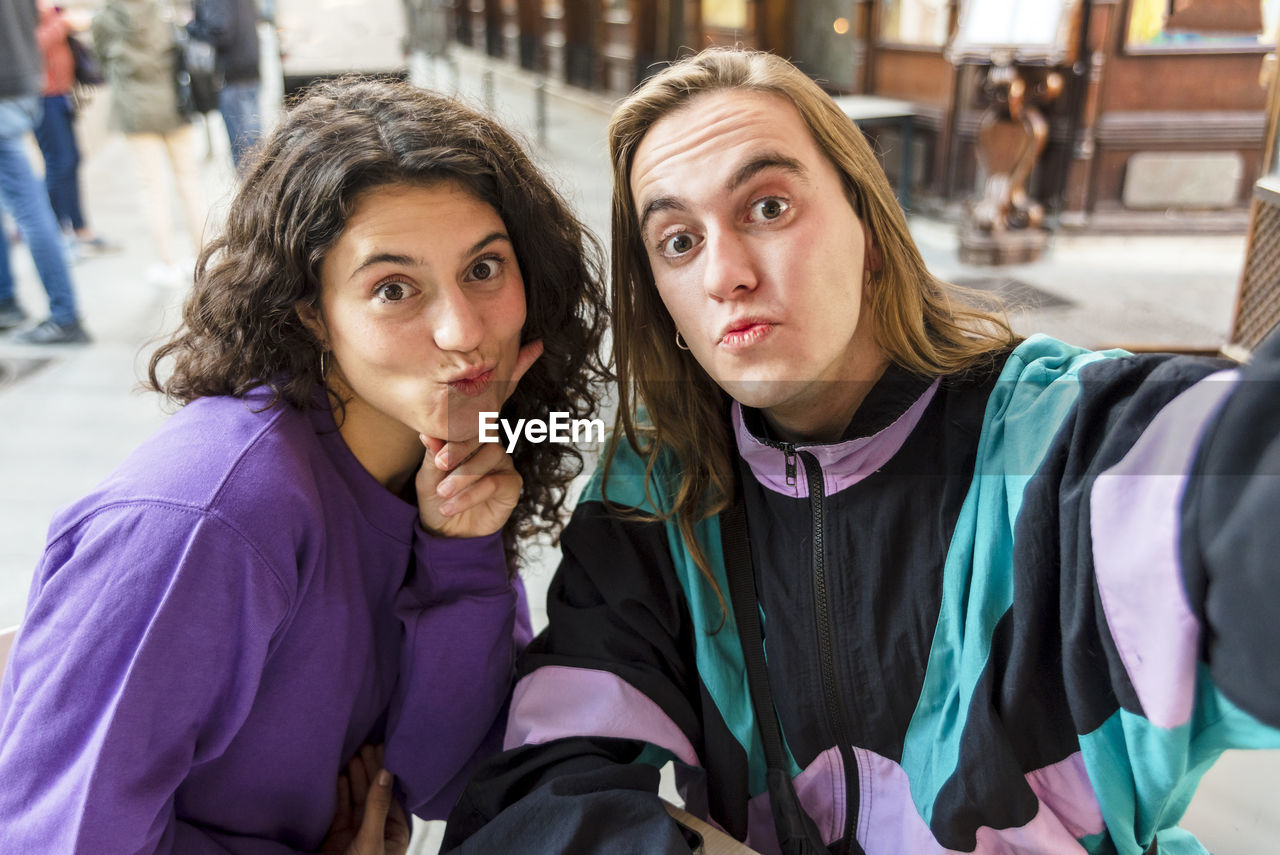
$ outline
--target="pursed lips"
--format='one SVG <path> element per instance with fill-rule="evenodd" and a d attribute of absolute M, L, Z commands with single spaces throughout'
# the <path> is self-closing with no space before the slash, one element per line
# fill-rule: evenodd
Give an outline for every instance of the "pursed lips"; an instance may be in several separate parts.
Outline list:
<path fill-rule="evenodd" d="M 750 316 L 732 320 L 722 328 L 717 340 L 717 344 L 733 347 L 746 345 L 758 340 L 770 331 L 777 325 L 777 321 L 771 318 L 762 316 Z"/>
<path fill-rule="evenodd" d="M 493 383 L 495 366 L 486 364 L 469 368 L 445 382 L 451 391 L 470 397 L 474 397 L 484 392 Z"/>

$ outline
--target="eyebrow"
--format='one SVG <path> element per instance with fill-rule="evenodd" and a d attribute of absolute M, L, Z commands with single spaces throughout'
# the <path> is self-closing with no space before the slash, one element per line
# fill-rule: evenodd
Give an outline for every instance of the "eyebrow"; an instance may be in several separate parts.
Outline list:
<path fill-rule="evenodd" d="M 475 243 L 467 251 L 464 255 L 472 255 L 483 249 L 489 244 L 497 240 L 504 240 L 509 243 L 513 243 L 508 234 L 504 231 L 494 231 Z"/>
<path fill-rule="evenodd" d="M 653 215 L 663 211 L 672 210 L 682 211 L 688 209 L 674 197 L 668 196 L 661 196 L 649 201 L 646 205 L 640 220 L 639 230 L 642 240 L 646 232 L 648 222 Z"/>
<path fill-rule="evenodd" d="M 353 270 L 349 279 L 354 277 L 364 270 L 372 266 L 385 263 L 402 266 L 420 266 L 422 263 L 421 259 L 397 253 L 383 252 L 368 256 Z M 509 237 L 505 231 L 495 231 L 482 238 L 470 247 L 464 254 L 469 256 L 478 252 L 496 240 L 504 240 L 511 242 Z"/>
<path fill-rule="evenodd" d="M 726 184 L 726 190 L 730 192 L 737 189 L 756 175 L 763 171 L 770 169 L 779 169 L 801 178 L 807 177 L 807 173 L 802 163 L 796 159 L 773 152 L 765 152 L 755 157 L 738 168 Z"/>
<path fill-rule="evenodd" d="M 752 158 L 737 169 L 725 184 L 725 192 L 733 192 L 759 173 L 771 169 L 779 169 L 803 179 L 807 177 L 807 171 L 799 160 L 774 152 L 764 152 Z M 649 201 L 645 206 L 640 221 L 639 230 L 643 240 L 648 222 L 653 215 L 666 210 L 686 211 L 687 207 L 674 196 L 661 196 Z"/>

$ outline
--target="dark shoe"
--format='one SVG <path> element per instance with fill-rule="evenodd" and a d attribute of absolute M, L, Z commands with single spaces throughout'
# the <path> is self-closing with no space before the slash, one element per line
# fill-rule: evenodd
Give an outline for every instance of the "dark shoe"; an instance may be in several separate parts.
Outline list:
<path fill-rule="evenodd" d="M 73 245 L 75 257 L 79 260 L 115 253 L 122 250 L 122 246 L 101 236 L 95 236 L 87 239 L 76 238 Z"/>
<path fill-rule="evenodd" d="M 19 343 L 30 344 L 62 344 L 85 343 L 89 342 L 90 338 L 77 320 L 66 324 L 60 324 L 49 319 L 35 327 L 14 335 L 12 340 Z"/>
<path fill-rule="evenodd" d="M 11 300 L 0 302 L 0 330 L 6 330 L 21 325 L 27 318 L 27 314 L 16 302 Z"/>

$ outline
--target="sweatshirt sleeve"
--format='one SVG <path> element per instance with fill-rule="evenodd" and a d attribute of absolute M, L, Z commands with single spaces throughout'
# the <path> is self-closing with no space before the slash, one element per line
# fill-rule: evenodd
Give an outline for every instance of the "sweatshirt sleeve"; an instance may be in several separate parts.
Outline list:
<path fill-rule="evenodd" d="M 174 794 L 191 769 L 223 752 L 249 712 L 277 627 L 287 613 L 292 595 L 286 583 L 252 545 L 221 520 L 184 507 L 142 502 L 97 508 L 52 537 L 33 584 L 26 615 L 0 688 L 0 820 L 7 853 L 235 853 L 239 855 L 277 855 L 291 850 L 264 840 L 214 835 L 176 820 Z"/>
<path fill-rule="evenodd" d="M 386 766 L 396 777 L 410 811 L 426 819 L 442 819 L 478 760 L 499 750 L 517 649 L 529 638 L 529 616 L 520 581 L 510 581 L 500 534 L 474 538 L 442 538 L 419 530 L 414 549 L 415 563 L 407 583 L 396 596 L 395 615 L 403 627 L 401 666 L 388 720 Z"/>
<path fill-rule="evenodd" d="M 663 524 L 622 520 L 595 500 L 580 503 L 562 539 L 563 559 L 548 593 L 549 626 L 522 658 L 505 740 L 506 752 L 483 763 L 450 813 L 443 850 L 464 853 L 513 852 L 688 853 L 692 846 L 658 799 L 659 768 L 670 758 L 692 769 L 700 766 L 699 682 L 689 665 L 693 645 L 691 623 L 674 574 Z"/>

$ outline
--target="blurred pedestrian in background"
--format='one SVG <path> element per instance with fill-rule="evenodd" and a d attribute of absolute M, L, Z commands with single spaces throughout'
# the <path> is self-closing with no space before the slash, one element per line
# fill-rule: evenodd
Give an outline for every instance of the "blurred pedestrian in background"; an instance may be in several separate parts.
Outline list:
<path fill-rule="evenodd" d="M 32 344 L 80 343 L 90 340 L 81 325 L 65 247 L 45 188 L 33 170 L 24 146 L 25 136 L 33 130 L 41 112 L 40 94 L 44 81 L 42 61 L 36 39 L 37 10 L 34 0 L 0 0 L 0 204 L 12 214 L 31 252 L 38 273 L 48 296 L 50 317 L 38 325 L 14 336 L 15 341 Z M 7 239 L 0 236 L 0 330 L 14 328 L 26 320 L 27 314 L 17 302 Z"/>
<path fill-rule="evenodd" d="M 88 226 L 81 203 L 79 177 L 80 153 L 75 130 L 76 106 L 72 93 L 75 82 L 75 64 L 68 38 L 73 32 L 72 24 L 60 7 L 46 0 L 39 0 L 39 21 L 36 32 L 44 63 L 43 113 L 34 131 L 45 162 L 45 179 L 52 208 L 62 230 L 69 233 L 73 252 L 77 258 L 112 251 L 118 248 L 97 234 Z"/>
<path fill-rule="evenodd" d="M 174 286 L 191 280 L 195 256 L 200 250 L 207 207 L 199 178 L 193 128 L 179 110 L 176 65 L 177 45 L 170 7 L 159 0 L 106 0 L 92 21 L 93 41 L 112 91 L 111 127 L 124 131 L 141 176 L 141 187 L 157 259 L 147 272 L 147 279 L 155 285 Z M 192 251 L 183 254 L 181 263 L 174 245 L 166 171 L 172 176 L 183 206 Z"/>
<path fill-rule="evenodd" d="M 408 36 L 408 45 L 412 63 L 419 64 L 421 85 L 439 91 L 454 91 L 458 90 L 459 70 L 450 50 L 449 9 L 444 0 L 404 0 L 404 6 Z"/>
<path fill-rule="evenodd" d="M 260 76 L 259 72 L 260 48 L 257 27 L 258 12 L 256 0 L 194 0 L 192 7 L 193 18 L 187 25 L 187 32 L 193 38 L 213 45 L 216 49 L 222 87 L 218 94 L 218 103 L 230 142 L 233 161 L 238 174 L 243 172 L 246 154 L 260 139 L 262 128 L 261 110 L 259 102 Z"/>

